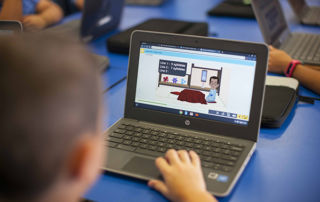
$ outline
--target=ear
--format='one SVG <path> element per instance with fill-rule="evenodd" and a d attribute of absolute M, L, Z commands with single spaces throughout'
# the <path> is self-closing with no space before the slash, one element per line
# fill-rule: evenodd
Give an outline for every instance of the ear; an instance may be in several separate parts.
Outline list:
<path fill-rule="evenodd" d="M 91 134 L 87 135 L 83 135 L 81 139 L 78 140 L 72 150 L 67 169 L 68 175 L 72 181 L 83 185 L 89 187 L 96 179 L 99 173 L 100 168 L 102 163 L 103 153 L 103 141 L 99 135 L 94 135 Z"/>

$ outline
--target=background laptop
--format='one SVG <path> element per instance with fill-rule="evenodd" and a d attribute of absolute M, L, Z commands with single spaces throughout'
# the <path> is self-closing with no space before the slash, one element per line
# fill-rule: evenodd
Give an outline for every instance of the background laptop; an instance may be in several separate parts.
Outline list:
<path fill-rule="evenodd" d="M 96 0 L 94 1 L 90 0 L 86 0 L 83 11 L 82 18 L 80 19 L 73 20 L 69 22 L 58 25 L 48 29 L 48 30 L 61 33 L 65 33 L 79 36 L 84 42 L 88 42 L 106 34 L 117 27 L 119 25 L 122 14 L 124 4 L 124 0 Z"/>
<path fill-rule="evenodd" d="M 251 18 L 255 18 L 254 13 L 251 7 L 251 0 L 224 0 L 222 1 L 207 12 L 209 16 L 231 16 L 240 17 Z"/>
<path fill-rule="evenodd" d="M 320 35 L 316 34 L 300 33 L 291 33 L 287 24 L 280 4 L 278 0 L 252 0 L 252 6 L 254 10 L 255 15 L 260 27 L 263 36 L 266 43 L 270 44 L 276 47 L 286 51 L 290 56 L 307 64 L 320 65 Z"/>
<path fill-rule="evenodd" d="M 119 25 L 121 17 L 124 4 L 124 0 L 86 0 L 85 3 L 83 12 L 82 19 L 78 19 L 52 27 L 46 30 L 58 34 L 62 34 L 74 36 L 79 37 L 80 40 L 87 42 L 102 36 L 114 29 Z M 98 65 L 98 67 L 101 71 L 106 69 L 109 65 L 109 59 L 105 56 L 98 55 L 96 54 L 92 54 Z"/>
<path fill-rule="evenodd" d="M 142 31 L 136 31 L 132 34 L 126 97 L 125 116 L 107 130 L 106 141 L 108 148 L 108 156 L 104 169 L 109 171 L 147 180 L 151 178 L 161 178 L 154 164 L 154 159 L 164 154 L 170 148 L 192 150 L 196 151 L 201 157 L 204 176 L 209 191 L 218 196 L 224 196 L 229 194 L 245 167 L 255 149 L 260 126 L 268 52 L 268 48 L 262 44 L 233 41 L 202 37 Z M 219 78 L 219 86 L 214 103 L 205 100 L 211 90 L 209 83 L 211 77 Z"/>
<path fill-rule="evenodd" d="M 320 26 L 320 7 L 318 6 L 309 6 L 305 0 L 289 0 L 289 2 L 293 10 L 299 18 L 300 20 L 303 24 L 312 25 L 316 25 Z"/>

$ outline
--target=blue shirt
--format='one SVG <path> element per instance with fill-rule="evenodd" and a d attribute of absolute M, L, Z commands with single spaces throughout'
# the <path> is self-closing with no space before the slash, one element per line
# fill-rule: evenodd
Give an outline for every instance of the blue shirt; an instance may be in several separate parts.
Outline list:
<path fill-rule="evenodd" d="M 211 89 L 207 97 L 206 96 L 206 101 L 209 102 L 215 102 L 216 96 L 216 90 Z"/>
<path fill-rule="evenodd" d="M 35 14 L 36 12 L 36 7 L 38 3 L 41 0 L 22 0 L 23 2 L 22 1 L 23 5 L 23 14 L 24 16 L 27 15 Z M 2 3 L 0 3 L 0 11 L 2 7 Z"/>

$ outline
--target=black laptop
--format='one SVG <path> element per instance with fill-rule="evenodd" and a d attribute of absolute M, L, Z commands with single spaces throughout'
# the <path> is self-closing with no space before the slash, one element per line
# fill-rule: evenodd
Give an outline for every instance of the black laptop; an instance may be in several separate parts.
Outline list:
<path fill-rule="evenodd" d="M 320 26 L 320 7 L 318 6 L 309 6 L 305 0 L 289 0 L 289 2 L 293 10 L 303 24 L 310 25 L 315 25 Z"/>
<path fill-rule="evenodd" d="M 251 0 L 223 0 L 217 5 L 216 5 L 206 13 L 211 16 L 229 16 L 238 17 L 251 18 L 255 18 L 254 12 L 253 11 L 251 7 Z"/>
<path fill-rule="evenodd" d="M 77 37 L 84 42 L 89 42 L 97 38 L 102 36 L 115 29 L 119 25 L 121 18 L 124 4 L 124 0 L 86 0 L 85 3 L 82 18 L 70 21 L 53 27 L 46 30 L 54 33 L 59 34 L 69 35 Z M 109 66 L 109 59 L 105 56 L 93 54 L 93 56 L 99 65 L 99 69 L 103 70 Z"/>
<path fill-rule="evenodd" d="M 251 2 L 255 15 L 260 27 L 263 36 L 266 43 L 270 44 L 277 48 L 284 50 L 293 58 L 302 61 L 303 63 L 315 65 L 320 65 L 320 34 L 315 34 L 290 32 L 289 28 L 285 19 L 279 0 L 252 0 Z"/>
<path fill-rule="evenodd" d="M 143 31 L 136 31 L 132 34 L 131 41 L 130 56 L 124 117 L 114 124 L 106 133 L 106 145 L 108 145 L 107 160 L 103 168 L 109 171 L 146 180 L 153 178 L 160 178 L 160 174 L 154 164 L 155 157 L 163 156 L 168 149 L 185 150 L 193 150 L 199 154 L 201 158 L 203 171 L 208 190 L 213 194 L 219 196 L 225 196 L 229 194 L 239 178 L 255 149 L 259 132 L 265 84 L 268 55 L 268 49 L 266 45 L 262 44 L 174 34 Z M 210 86 L 213 77 L 220 86 L 214 89 Z"/>

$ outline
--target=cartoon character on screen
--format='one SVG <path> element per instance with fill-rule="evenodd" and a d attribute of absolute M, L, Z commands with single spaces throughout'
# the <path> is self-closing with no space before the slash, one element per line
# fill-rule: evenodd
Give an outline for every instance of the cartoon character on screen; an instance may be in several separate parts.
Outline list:
<path fill-rule="evenodd" d="M 219 86 L 219 78 L 215 76 L 211 76 L 213 77 L 210 77 L 209 83 L 210 87 L 211 88 L 207 97 L 206 96 L 206 101 L 209 103 L 215 103 L 216 101 L 216 97 L 217 89 Z"/>

